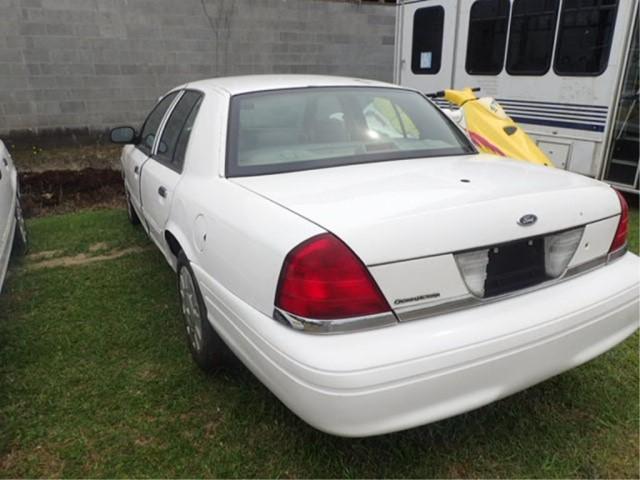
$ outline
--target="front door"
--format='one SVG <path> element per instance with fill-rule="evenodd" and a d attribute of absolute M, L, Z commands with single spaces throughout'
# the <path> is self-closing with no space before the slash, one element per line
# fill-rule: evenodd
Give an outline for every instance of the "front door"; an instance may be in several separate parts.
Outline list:
<path fill-rule="evenodd" d="M 137 212 L 141 212 L 140 193 L 140 173 L 143 165 L 148 158 L 148 154 L 134 146 L 127 146 L 125 154 L 126 160 L 123 164 L 123 172 L 125 180 L 125 185 L 128 197 Z"/>
<path fill-rule="evenodd" d="M 141 130 L 137 145 L 125 147 L 123 167 L 123 172 L 128 195 L 130 200 L 138 212 L 141 212 L 142 203 L 140 185 L 141 173 L 144 166 L 151 154 L 156 141 L 156 137 L 162 121 L 168 110 L 175 100 L 179 92 L 172 92 L 160 100 L 153 109 L 145 121 Z"/>
<path fill-rule="evenodd" d="M 402 21 L 401 56 L 399 68 L 399 83 L 405 86 L 413 87 L 425 93 L 451 88 L 453 84 L 453 73 L 455 49 L 457 6 L 457 0 L 425 0 L 411 3 L 402 6 Z"/>

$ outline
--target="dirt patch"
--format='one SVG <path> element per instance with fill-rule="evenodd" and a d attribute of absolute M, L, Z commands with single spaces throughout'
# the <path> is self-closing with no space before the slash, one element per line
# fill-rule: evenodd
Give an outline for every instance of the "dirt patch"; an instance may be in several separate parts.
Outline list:
<path fill-rule="evenodd" d="M 94 253 L 98 251 L 105 250 L 109 249 L 109 245 L 105 242 L 100 242 L 90 245 L 89 250 L 89 252 Z"/>
<path fill-rule="evenodd" d="M 0 458 L 0 471 L 6 472 L 30 464 L 36 466 L 39 472 L 42 472 L 42 477 L 60 478 L 64 469 L 64 462 L 55 451 L 55 447 L 51 447 L 36 445 L 35 448 L 28 449 L 20 449 L 15 445 L 9 453 Z"/>
<path fill-rule="evenodd" d="M 118 170 L 120 166 L 120 154 L 122 146 L 111 144 L 73 145 L 51 146 L 42 146 L 40 141 L 31 145 L 16 145 L 11 143 L 7 144 L 17 168 L 21 171 L 27 172 L 43 172 L 53 170 L 81 170 L 86 168 Z"/>
<path fill-rule="evenodd" d="M 32 262 L 37 262 L 53 258 L 59 256 L 62 252 L 59 250 L 52 250 L 48 251 L 44 251 L 32 254 L 30 254 L 25 257 L 27 261 Z"/>
<path fill-rule="evenodd" d="M 53 258 L 43 260 L 28 264 L 23 269 L 30 271 L 48 268 L 64 267 L 81 266 L 104 261 L 117 259 L 130 254 L 139 253 L 149 250 L 149 247 L 132 247 L 126 249 L 118 250 L 100 255 L 95 255 L 91 256 L 83 253 L 77 255 Z"/>
<path fill-rule="evenodd" d="M 125 207 L 124 199 L 123 180 L 119 171 L 110 169 L 102 169 L 86 168 L 81 170 L 51 170 L 40 172 L 28 172 L 20 173 L 20 183 L 23 201 L 23 207 L 27 216 L 37 216 L 54 213 L 62 213 L 84 208 Z"/>
<path fill-rule="evenodd" d="M 120 172 L 120 157 L 122 146 L 106 143 L 106 132 L 91 132 L 82 130 L 71 132 L 51 132 L 46 135 L 25 134 L 7 138 L 5 142 L 19 171 L 20 181 L 24 199 L 24 208 L 27 216 L 37 216 L 75 211 L 80 209 L 124 207 L 123 184 Z"/>

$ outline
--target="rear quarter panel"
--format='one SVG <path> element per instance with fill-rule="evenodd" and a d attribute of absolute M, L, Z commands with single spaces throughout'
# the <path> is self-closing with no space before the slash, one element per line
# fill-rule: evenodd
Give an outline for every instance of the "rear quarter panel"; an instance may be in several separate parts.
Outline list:
<path fill-rule="evenodd" d="M 197 267 L 196 272 L 206 277 L 198 279 L 205 288 L 209 280 L 206 276 L 213 278 L 233 294 L 269 317 L 273 312 L 275 293 L 282 264 L 288 252 L 300 242 L 325 231 L 299 216 L 225 179 L 216 178 L 210 179 L 187 176 L 180 184 L 176 193 L 172 213 L 172 232 L 179 232 L 177 236 L 191 262 Z M 211 297 L 212 293 L 203 288 L 203 295 Z"/>

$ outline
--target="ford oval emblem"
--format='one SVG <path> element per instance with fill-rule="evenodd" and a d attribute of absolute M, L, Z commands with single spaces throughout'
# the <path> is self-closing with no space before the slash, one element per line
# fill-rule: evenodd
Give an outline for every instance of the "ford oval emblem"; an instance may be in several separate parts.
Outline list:
<path fill-rule="evenodd" d="M 517 223 L 522 226 L 529 226 L 535 224 L 537 221 L 537 216 L 533 214 L 528 214 L 523 216 L 519 219 Z"/>

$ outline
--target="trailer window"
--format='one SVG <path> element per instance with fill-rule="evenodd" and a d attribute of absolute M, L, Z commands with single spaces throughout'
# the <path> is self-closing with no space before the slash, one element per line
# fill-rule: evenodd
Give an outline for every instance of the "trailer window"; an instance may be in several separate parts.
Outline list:
<path fill-rule="evenodd" d="M 415 74 L 436 74 L 440 71 L 443 38 L 444 10 L 442 6 L 435 6 L 420 9 L 415 12 L 413 27 L 412 58 L 412 72 Z"/>
<path fill-rule="evenodd" d="M 509 74 L 516 75 L 544 75 L 549 69 L 551 61 L 558 8 L 558 0 L 515 0 L 513 6 L 506 67 Z"/>
<path fill-rule="evenodd" d="M 604 72 L 607 66 L 616 18 L 618 0 L 564 0 L 561 11 L 557 47 L 554 64 L 554 68 L 557 74 L 571 76 L 591 75 L 595 76 Z"/>
<path fill-rule="evenodd" d="M 504 59 L 510 5 L 508 0 L 478 0 L 471 6 L 467 45 L 466 68 L 467 73 L 479 75 L 497 75 L 502 71 Z"/>

